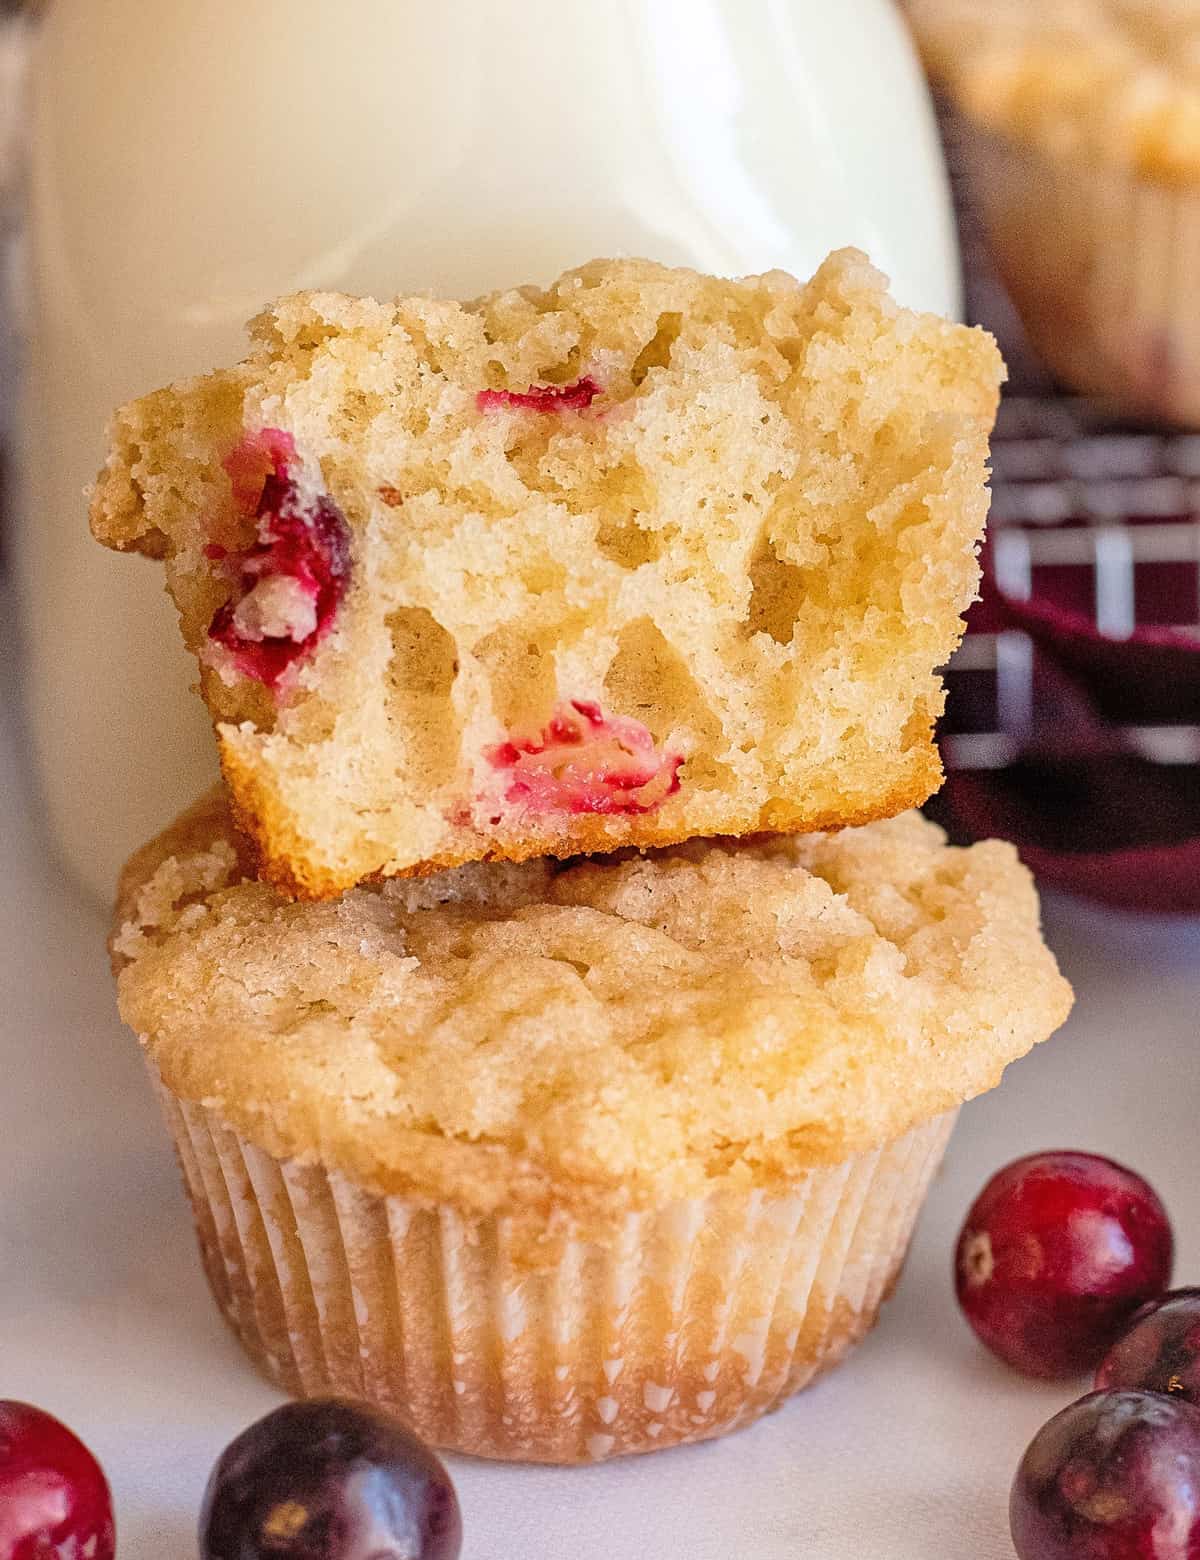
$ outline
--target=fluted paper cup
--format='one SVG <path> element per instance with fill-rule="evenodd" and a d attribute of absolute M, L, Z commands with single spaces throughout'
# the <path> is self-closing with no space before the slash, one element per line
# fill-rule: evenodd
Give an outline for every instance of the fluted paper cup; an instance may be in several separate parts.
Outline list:
<path fill-rule="evenodd" d="M 277 1161 L 223 1125 L 211 1111 L 161 1091 L 195 1216 L 203 1262 L 216 1301 L 249 1355 L 274 1383 L 295 1396 L 336 1394 L 362 1398 L 393 1412 L 431 1444 L 479 1456 L 558 1463 L 598 1460 L 718 1436 L 750 1422 L 833 1365 L 870 1329 L 899 1272 L 919 1209 L 958 1112 L 936 1118 L 895 1141 L 770 1190 L 724 1191 L 627 1215 L 606 1244 L 565 1236 L 548 1264 L 517 1244 L 510 1218 L 467 1216 L 453 1207 L 370 1193 L 322 1166 Z"/>

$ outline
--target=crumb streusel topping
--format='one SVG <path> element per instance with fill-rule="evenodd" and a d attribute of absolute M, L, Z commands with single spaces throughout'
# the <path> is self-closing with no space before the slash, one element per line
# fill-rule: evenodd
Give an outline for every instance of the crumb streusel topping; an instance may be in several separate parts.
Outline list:
<path fill-rule="evenodd" d="M 131 861 L 123 882 L 113 943 L 121 1009 L 173 1093 L 207 1105 L 276 1157 L 314 1157 L 368 1185 L 472 1206 L 608 1211 L 654 1197 L 698 1193 L 726 1175 L 757 1184 L 885 1142 L 994 1085 L 1006 1065 L 1048 1035 L 1067 1014 L 1071 994 L 1040 934 L 1036 890 L 1010 845 L 994 842 L 950 849 L 939 829 L 915 814 L 834 835 L 693 843 L 647 857 L 573 863 L 473 864 L 429 877 L 356 888 L 334 902 L 293 904 L 251 878 L 221 793 L 213 793 Z"/>

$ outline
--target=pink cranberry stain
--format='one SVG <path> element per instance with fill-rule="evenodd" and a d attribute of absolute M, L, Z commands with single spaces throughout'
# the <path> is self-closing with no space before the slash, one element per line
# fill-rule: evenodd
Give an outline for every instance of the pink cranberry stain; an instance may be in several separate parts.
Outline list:
<path fill-rule="evenodd" d="M 558 708 L 537 738 L 513 738 L 486 751 L 485 757 L 498 770 L 508 775 L 504 801 L 541 815 L 563 812 L 571 814 L 637 815 L 650 813 L 680 789 L 679 771 L 683 756 L 659 753 L 650 731 L 641 722 L 622 716 L 605 716 L 600 706 L 593 701 L 575 700 Z"/>
<path fill-rule="evenodd" d="M 212 618 L 208 637 L 228 652 L 238 670 L 273 689 L 295 661 L 310 651 L 329 628 L 347 589 L 350 570 L 350 534 L 344 517 L 327 493 L 314 496 L 302 490 L 295 477 L 296 455 L 293 437 L 280 429 L 268 429 L 247 436 L 224 461 L 238 509 L 257 520 L 257 542 L 241 552 L 232 553 L 215 542 L 204 548 L 206 558 L 223 566 L 233 585 L 230 597 Z"/>
<path fill-rule="evenodd" d="M 524 392 L 504 390 L 481 390 L 475 398 L 479 411 L 487 412 L 506 407 L 525 409 L 547 414 L 588 409 L 594 399 L 602 393 L 602 387 L 590 376 L 585 376 L 568 385 L 532 386 Z"/>
<path fill-rule="evenodd" d="M 255 513 L 268 477 L 291 465 L 296 456 L 295 438 L 285 430 L 266 428 L 245 436 L 226 458 L 223 464 L 232 486 L 235 504 L 242 513 Z"/>

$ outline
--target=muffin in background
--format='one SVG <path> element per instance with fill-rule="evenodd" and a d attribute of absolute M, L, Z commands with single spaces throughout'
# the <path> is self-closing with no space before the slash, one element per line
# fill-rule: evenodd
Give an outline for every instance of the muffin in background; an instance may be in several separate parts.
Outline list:
<path fill-rule="evenodd" d="M 1200 9 L 1190 0 L 989 0 L 908 0 L 907 8 L 931 75 L 967 124 L 962 153 L 999 270 L 1034 344 L 1054 373 L 1075 389 L 1114 400 L 1130 411 L 1200 428 Z"/>
<path fill-rule="evenodd" d="M 394 1411 L 428 1441 L 481 1456 L 572 1463 L 709 1438 L 749 1422 L 833 1364 L 870 1328 L 900 1269 L 918 1211 L 962 1101 L 996 1085 L 1005 1067 L 1062 1022 L 1072 997 L 1040 935 L 1036 892 L 1011 847 L 994 841 L 958 850 L 915 813 L 834 835 L 691 843 L 656 854 L 564 863 L 484 864 L 354 889 L 335 902 L 290 903 L 252 876 L 223 794 L 215 791 L 133 859 L 123 879 L 112 943 L 122 1014 L 140 1036 L 175 1140 L 214 1297 L 253 1360 L 290 1393 L 359 1395 Z"/>

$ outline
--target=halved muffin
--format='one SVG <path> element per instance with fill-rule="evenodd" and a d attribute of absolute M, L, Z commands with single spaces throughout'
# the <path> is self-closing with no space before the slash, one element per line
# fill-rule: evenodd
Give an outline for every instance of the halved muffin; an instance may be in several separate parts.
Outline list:
<path fill-rule="evenodd" d="M 147 397 L 117 413 L 111 457 L 93 495 L 92 528 L 107 545 L 162 556 L 215 725 L 234 806 L 271 881 L 303 897 L 327 896 L 366 878 L 459 863 L 659 845 L 693 836 L 836 827 L 894 813 L 930 795 L 941 775 L 930 732 L 944 697 L 937 671 L 955 646 L 977 579 L 976 551 L 985 519 L 987 443 L 1003 367 L 987 335 L 898 308 L 861 254 L 843 251 L 804 286 L 782 272 L 730 282 L 640 261 L 595 262 L 556 281 L 463 305 L 421 298 L 385 303 L 324 293 L 287 298 L 253 324 L 253 354 L 239 366 Z"/>

